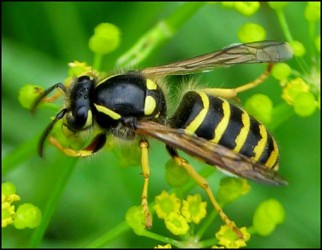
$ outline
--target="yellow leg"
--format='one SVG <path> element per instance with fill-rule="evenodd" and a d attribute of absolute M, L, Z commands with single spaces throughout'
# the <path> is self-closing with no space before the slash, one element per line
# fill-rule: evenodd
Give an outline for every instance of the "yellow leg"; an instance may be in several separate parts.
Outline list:
<path fill-rule="evenodd" d="M 144 140 L 141 140 L 139 145 L 142 153 L 141 157 L 142 173 L 144 178 L 144 182 L 142 194 L 142 203 L 141 203 L 145 216 L 146 220 L 145 225 L 146 228 L 150 228 L 152 225 L 152 216 L 149 209 L 148 204 L 148 187 L 150 172 L 148 157 L 148 142 Z"/>
<path fill-rule="evenodd" d="M 62 94 L 62 91 L 58 90 L 53 96 L 49 97 L 46 97 L 41 101 L 46 102 L 53 102 L 59 98 Z"/>
<path fill-rule="evenodd" d="M 43 97 L 41 101 L 44 102 L 53 102 L 59 98 L 62 94 L 66 94 L 59 88 L 58 88 L 54 95 L 53 95 L 50 97 Z M 37 87 L 35 90 L 39 95 L 43 93 L 45 91 Z"/>
<path fill-rule="evenodd" d="M 99 150 L 105 145 L 106 139 L 106 135 L 104 134 L 98 134 L 92 141 L 89 145 L 82 149 L 77 150 L 70 148 L 65 148 L 55 137 L 51 136 L 49 136 L 49 142 L 56 147 L 65 154 L 72 157 L 85 157 L 89 156 L 93 154 Z"/>
<path fill-rule="evenodd" d="M 195 170 L 187 161 L 180 157 L 176 155 L 172 155 L 173 158 L 177 164 L 185 169 L 188 173 L 197 183 L 197 184 L 205 190 L 211 202 L 218 214 L 228 227 L 229 227 L 236 233 L 238 237 L 242 239 L 243 235 L 239 229 L 234 222 L 230 220 L 226 214 L 224 212 L 221 207 L 216 200 L 211 189 L 210 188 L 208 183 L 206 179 L 199 175 Z"/>
<path fill-rule="evenodd" d="M 269 75 L 272 69 L 273 64 L 271 62 L 267 67 L 264 73 L 259 76 L 258 78 L 251 82 L 245 84 L 239 87 L 232 89 L 211 88 L 200 89 L 204 92 L 207 94 L 227 98 L 233 98 L 237 96 L 237 94 L 255 87 L 262 83 Z"/>
<path fill-rule="evenodd" d="M 40 99 L 36 101 L 38 106 L 39 101 L 40 102 L 53 102 L 57 100 L 62 94 L 67 95 L 68 93 L 67 89 L 69 89 L 71 84 L 72 84 L 72 81 L 70 81 L 70 82 L 66 84 L 58 83 L 54 85 L 48 89 L 44 90 L 37 87 L 36 89 L 35 87 L 35 91 L 39 93 L 40 97 L 39 97 Z M 56 92 L 51 96 L 49 98 L 47 95 L 56 89 L 57 88 Z"/>
<path fill-rule="evenodd" d="M 90 155 L 93 154 L 91 151 L 88 151 L 83 149 L 79 150 L 75 150 L 71 148 L 66 148 L 63 146 L 62 146 L 60 142 L 52 136 L 50 136 L 49 139 L 50 143 L 60 150 L 61 151 L 68 156 L 75 157 L 85 157 Z"/>

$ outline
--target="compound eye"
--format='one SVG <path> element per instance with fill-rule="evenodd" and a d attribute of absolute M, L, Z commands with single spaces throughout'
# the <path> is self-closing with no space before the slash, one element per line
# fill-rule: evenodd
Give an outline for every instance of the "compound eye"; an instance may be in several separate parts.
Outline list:
<path fill-rule="evenodd" d="M 78 108 L 76 112 L 76 117 L 75 115 L 76 119 L 74 120 L 76 120 L 78 125 L 82 127 L 86 124 L 87 117 L 88 115 L 87 116 L 88 111 L 86 107 L 83 106 L 83 107 Z"/>
<path fill-rule="evenodd" d="M 93 122 L 92 119 L 92 112 L 87 107 L 83 106 L 80 106 L 75 112 L 74 111 L 75 115 L 73 115 L 73 112 L 69 112 L 66 117 L 67 119 L 67 126 L 76 131 L 83 130 L 91 126 Z"/>

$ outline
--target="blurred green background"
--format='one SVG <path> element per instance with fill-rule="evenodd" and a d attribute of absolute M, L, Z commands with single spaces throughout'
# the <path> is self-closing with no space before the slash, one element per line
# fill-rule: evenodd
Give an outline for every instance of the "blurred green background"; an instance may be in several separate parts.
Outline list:
<path fill-rule="evenodd" d="M 134 44 L 141 36 L 159 21 L 167 17 L 176 10 L 181 3 L 156 2 L 152 3 L 139 2 L 101 3 L 87 2 L 77 3 L 63 2 L 59 3 L 31 2 L 20 3 L 4 2 L 2 6 L 2 162 L 4 167 L 11 167 L 2 172 L 2 181 L 11 181 L 16 185 L 18 194 L 22 197 L 22 202 L 31 202 L 43 209 L 56 183 L 60 181 L 59 176 L 72 159 L 64 156 L 57 150 L 48 144 L 45 149 L 45 159 L 39 158 L 36 152 L 37 139 L 54 114 L 52 110 L 40 110 L 36 115 L 32 115 L 20 106 L 17 99 L 20 88 L 27 83 L 37 84 L 46 88 L 67 78 L 67 62 L 77 60 L 92 63 L 94 57 L 88 48 L 88 39 L 92 35 L 94 27 L 101 22 L 109 22 L 118 26 L 122 33 L 122 42 L 119 48 L 105 58 L 103 68 L 109 71 L 113 70 L 115 60 Z M 280 172 L 290 183 L 287 187 L 272 187 L 249 182 L 252 188 L 251 193 L 224 208 L 227 213 L 239 225 L 251 226 L 253 213 L 259 202 L 276 197 L 286 209 L 286 220 L 268 237 L 253 236 L 248 246 L 255 247 L 316 248 L 320 246 L 320 111 L 316 111 L 314 115 L 304 118 L 293 115 L 272 132 L 278 143 L 281 151 Z M 139 164 L 128 163 L 120 153 L 129 149 L 118 148 L 112 151 L 105 151 L 88 159 L 80 159 L 70 175 L 67 185 L 63 191 L 40 246 L 45 247 L 81 247 L 124 222 L 125 213 L 129 207 L 140 204 L 140 199 L 143 180 Z M 242 24 L 249 22 L 257 22 L 267 30 L 267 39 L 285 40 L 275 14 L 264 2 L 255 16 L 245 17 L 233 10 L 223 8 L 217 4 L 207 4 L 194 14 L 171 39 L 157 49 L 140 67 L 159 65 L 213 51 L 238 41 L 237 33 Z M 219 69 L 207 74 L 198 75 L 200 82 L 213 86 L 230 88 L 255 79 L 264 69 L 265 65 L 241 65 L 226 69 Z M 170 189 L 165 180 L 165 163 L 169 158 L 161 143 L 153 142 L 150 148 L 151 182 L 149 189 L 150 201 L 164 189 Z M 289 3 L 286 9 L 286 15 L 293 37 L 308 46 L 308 26 L 303 15 L 305 3 Z M 137 236 L 131 230 L 127 230 L 104 247 L 151 247 L 162 243 Z M 28 243 L 32 229 L 19 230 L 9 227 L 2 230 L 2 247 L 25 247 Z M 279 83 L 271 77 L 266 83 L 239 96 L 242 104 L 252 93 L 264 93 L 271 97 L 276 106 L 281 102 Z M 26 153 L 22 156 L 16 156 L 17 161 L 7 163 L 6 156 L 16 151 L 20 147 L 26 147 Z M 155 217 L 153 231 L 169 236 L 162 222 Z M 214 191 L 218 188 L 218 181 L 222 174 L 217 172 L 209 180 Z M 201 189 L 197 187 L 190 193 L 199 192 L 208 201 Z M 190 158 L 198 170 L 203 165 Z M 291 60 L 290 65 L 296 69 L 296 60 Z M 210 238 L 218 227 L 214 227 L 209 235 Z M 120 158 L 126 162 L 121 165 Z M 305 59 L 310 63 L 310 56 Z M 212 209 L 208 203 L 208 210 Z"/>

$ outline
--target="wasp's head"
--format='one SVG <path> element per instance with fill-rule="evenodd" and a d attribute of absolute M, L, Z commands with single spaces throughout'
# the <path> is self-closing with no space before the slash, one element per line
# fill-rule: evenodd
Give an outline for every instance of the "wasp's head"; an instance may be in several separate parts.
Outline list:
<path fill-rule="evenodd" d="M 67 101 L 68 103 L 67 112 L 65 116 L 64 124 L 71 131 L 75 132 L 87 129 L 93 125 L 93 117 L 91 108 L 92 104 L 91 103 L 92 95 L 94 88 L 94 81 L 91 77 L 87 76 L 81 76 L 75 80 L 71 88 L 69 97 Z"/>
<path fill-rule="evenodd" d="M 95 82 L 93 78 L 89 76 L 81 76 L 75 79 L 70 89 L 67 89 L 62 83 L 58 83 L 52 86 L 48 89 L 43 92 L 35 101 L 31 109 L 32 113 L 36 108 L 47 95 L 55 89 L 60 89 L 67 97 L 66 105 L 55 117 L 47 127 L 43 133 L 40 139 L 38 146 L 38 152 L 41 157 L 43 154 L 43 150 L 45 141 L 48 136 L 52 130 L 57 121 L 63 119 L 63 132 L 66 134 L 76 133 L 80 131 L 89 129 L 93 124 L 93 117 L 91 109 L 91 97 L 95 86 Z"/>

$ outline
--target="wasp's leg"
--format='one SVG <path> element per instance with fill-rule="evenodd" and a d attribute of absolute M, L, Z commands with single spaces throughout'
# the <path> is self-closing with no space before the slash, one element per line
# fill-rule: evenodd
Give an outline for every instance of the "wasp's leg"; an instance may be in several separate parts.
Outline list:
<path fill-rule="evenodd" d="M 93 154 L 99 150 L 105 145 L 106 141 L 106 134 L 102 133 L 103 134 L 98 134 L 88 146 L 82 149 L 78 150 L 77 150 L 70 148 L 65 148 L 57 139 L 52 136 L 49 137 L 49 139 L 50 143 L 56 147 L 65 154 L 72 157 L 84 157 L 89 156 Z"/>
<path fill-rule="evenodd" d="M 260 84 L 270 75 L 273 65 L 272 63 L 269 63 L 264 73 L 261 74 L 258 78 L 251 82 L 245 84 L 239 87 L 231 89 L 211 88 L 205 88 L 200 90 L 204 92 L 210 95 L 223 97 L 226 98 L 234 98 L 240 93 L 244 91 L 248 90 L 257 86 Z"/>
<path fill-rule="evenodd" d="M 66 94 L 64 93 L 66 92 L 62 91 L 62 88 L 58 88 L 58 90 L 54 93 L 55 94 L 49 97 L 46 97 L 42 99 L 42 102 L 53 102 L 59 98 L 62 94 Z"/>
<path fill-rule="evenodd" d="M 210 188 L 207 180 L 198 174 L 196 170 L 184 159 L 179 156 L 175 149 L 167 145 L 167 149 L 173 159 L 176 163 L 177 164 L 185 169 L 188 173 L 197 183 L 197 184 L 205 190 L 211 202 L 218 214 L 228 227 L 229 227 L 236 233 L 238 237 L 242 239 L 243 235 L 240 230 L 236 225 L 234 221 L 231 221 L 228 217 L 224 212 L 221 207 L 216 200 L 212 191 Z"/>
<path fill-rule="evenodd" d="M 62 94 L 67 94 L 67 90 L 66 86 L 61 83 L 58 83 L 45 90 L 37 89 L 38 93 L 39 91 L 39 96 L 36 101 L 37 105 L 40 101 L 45 102 L 52 102 L 59 98 Z M 52 96 L 51 97 L 47 97 L 47 95 L 55 89 L 57 89 L 56 93 Z"/>
<path fill-rule="evenodd" d="M 152 225 L 152 216 L 148 206 L 148 184 L 149 180 L 150 172 L 148 157 L 148 146 L 149 146 L 147 141 L 142 139 L 139 144 L 142 153 L 141 157 L 142 173 L 144 178 L 144 182 L 142 194 L 142 203 L 141 203 L 144 213 L 146 219 L 145 226 L 146 228 L 150 228 Z"/>
<path fill-rule="evenodd" d="M 51 102 L 55 101 L 63 92 L 66 96 L 68 92 L 66 87 L 61 83 L 56 83 L 56 84 L 45 90 L 41 90 L 39 87 L 35 88 L 35 91 L 39 93 L 39 95 L 34 101 L 30 108 L 30 110 L 33 114 L 34 113 L 36 109 L 41 102 Z M 53 91 L 53 90 L 58 89 L 58 91 L 51 97 L 47 97 L 47 95 Z"/>

